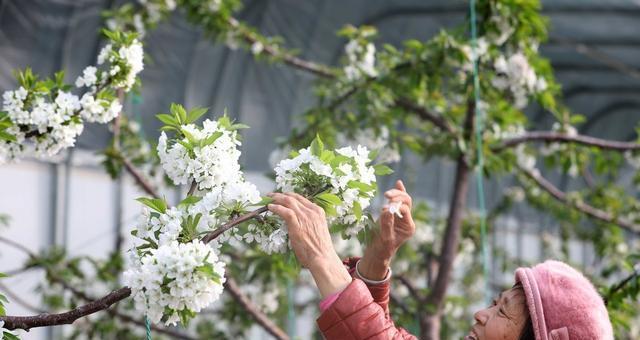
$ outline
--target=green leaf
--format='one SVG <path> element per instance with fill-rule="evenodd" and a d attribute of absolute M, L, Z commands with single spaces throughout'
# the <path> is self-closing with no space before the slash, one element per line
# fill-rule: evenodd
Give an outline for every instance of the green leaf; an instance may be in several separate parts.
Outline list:
<path fill-rule="evenodd" d="M 3 332 L 3 340 L 20 340 L 18 336 L 15 335 L 8 332 Z"/>
<path fill-rule="evenodd" d="M 182 206 L 183 205 L 188 206 L 198 202 L 202 199 L 202 197 L 196 196 L 188 196 L 179 203 L 178 206 Z"/>
<path fill-rule="evenodd" d="M 8 275 L 0 272 L 0 278 L 4 278 L 9 276 Z M 1 297 L 0 299 L 1 301 Z"/>
<path fill-rule="evenodd" d="M 182 105 L 178 104 L 172 103 L 170 107 L 170 109 L 171 113 L 175 116 L 178 121 L 179 124 L 185 124 L 187 120 L 187 114 L 185 109 Z"/>
<path fill-rule="evenodd" d="M 330 150 L 323 150 L 320 157 L 320 160 L 324 162 L 324 163 L 331 164 L 331 162 L 334 157 L 334 152 Z"/>
<path fill-rule="evenodd" d="M 204 274 L 209 278 L 218 284 L 222 283 L 220 282 L 220 276 L 216 273 L 211 265 L 201 265 L 203 266 L 196 267 L 196 271 L 200 272 Z"/>
<path fill-rule="evenodd" d="M 162 131 L 179 131 L 179 129 L 173 126 L 164 126 L 159 129 Z"/>
<path fill-rule="evenodd" d="M 179 124 L 177 120 L 174 116 L 167 114 L 159 114 L 155 116 L 162 122 L 170 126 L 178 126 Z"/>
<path fill-rule="evenodd" d="M 232 125 L 230 120 L 226 113 L 226 109 L 225 112 L 223 116 L 218 119 L 218 124 L 222 127 L 226 129 L 230 129 Z"/>
<path fill-rule="evenodd" d="M 335 205 L 339 205 L 342 204 L 342 200 L 336 195 L 328 192 L 324 192 L 317 195 L 316 194 L 316 198 L 327 202 Z"/>
<path fill-rule="evenodd" d="M 188 324 L 189 320 L 196 316 L 196 313 L 191 310 L 185 308 L 177 312 L 180 318 L 181 323 L 186 327 Z"/>
<path fill-rule="evenodd" d="M 135 200 L 151 208 L 156 211 L 161 213 L 165 213 L 167 208 L 167 204 L 164 200 L 159 198 L 153 199 L 145 197 L 140 197 Z"/>
<path fill-rule="evenodd" d="M 191 123 L 194 122 L 204 115 L 208 110 L 208 108 L 193 108 L 189 113 L 187 119 L 187 123 Z"/>
<path fill-rule="evenodd" d="M 316 135 L 315 139 L 312 142 L 310 146 L 311 148 L 311 153 L 320 158 L 324 149 L 324 145 L 319 135 Z"/>
<path fill-rule="evenodd" d="M 223 132 L 219 131 L 217 131 L 201 141 L 200 143 L 200 147 L 204 147 L 212 144 L 220 137 L 223 135 Z"/>
<path fill-rule="evenodd" d="M 389 167 L 383 164 L 376 164 L 378 165 L 374 165 L 375 175 L 384 176 L 384 175 L 388 175 L 393 173 L 393 170 Z"/>
<path fill-rule="evenodd" d="M 349 188 L 361 190 L 359 191 L 364 192 L 368 192 L 373 191 L 377 188 L 375 186 L 363 183 L 364 182 L 354 181 L 353 180 L 346 183 Z"/>
<path fill-rule="evenodd" d="M 253 205 L 256 206 L 264 206 L 273 202 L 273 199 L 271 197 L 265 196 L 266 197 L 262 197 L 261 201 Z"/>
<path fill-rule="evenodd" d="M 356 217 L 357 221 L 358 219 L 359 221 L 362 216 L 362 208 L 358 201 L 354 201 L 353 206 L 353 212 Z"/>
<path fill-rule="evenodd" d="M 183 128 L 180 128 L 180 132 L 184 135 L 191 144 L 195 144 L 197 141 L 193 135 L 187 130 Z"/>
<path fill-rule="evenodd" d="M 370 151 L 368 157 L 370 161 L 372 161 L 376 159 L 379 153 L 379 149 L 375 149 Z"/>
<path fill-rule="evenodd" d="M 0 138 L 1 140 L 12 141 L 16 141 L 16 137 L 12 135 L 1 130 L 0 131 Z"/>
<path fill-rule="evenodd" d="M 334 168 L 336 168 L 343 163 L 347 163 L 351 161 L 351 158 L 348 157 L 340 154 L 335 154 L 334 158 L 331 161 L 331 166 Z"/>
<path fill-rule="evenodd" d="M 236 124 L 231 125 L 230 130 L 232 130 L 247 129 L 251 127 L 245 124 L 240 123 L 236 123 Z"/>

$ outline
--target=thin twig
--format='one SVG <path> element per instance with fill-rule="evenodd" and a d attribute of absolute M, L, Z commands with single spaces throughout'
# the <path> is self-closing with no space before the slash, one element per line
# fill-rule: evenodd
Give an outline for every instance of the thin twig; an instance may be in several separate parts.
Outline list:
<path fill-rule="evenodd" d="M 257 218 L 260 214 L 265 212 L 268 210 L 266 206 L 257 209 L 249 213 L 240 216 L 228 222 L 224 225 L 218 228 L 206 235 L 202 238 L 202 242 L 208 243 L 216 238 L 227 230 L 241 223 L 253 218 Z"/>
<path fill-rule="evenodd" d="M 403 97 L 399 97 L 395 102 L 396 106 L 408 111 L 411 111 L 424 120 L 432 122 L 436 126 L 448 133 L 453 134 L 457 131 L 443 118 L 437 115 L 430 112 L 426 109 L 414 103 L 410 100 Z"/>
<path fill-rule="evenodd" d="M 193 180 L 187 194 L 187 196 L 192 196 L 195 191 L 198 185 L 196 181 L 194 180 Z"/>
<path fill-rule="evenodd" d="M 621 281 L 617 284 L 609 291 L 604 299 L 605 304 L 607 304 L 609 299 L 616 293 L 623 288 L 636 277 L 640 276 L 640 271 L 634 271 L 634 272 Z"/>
<path fill-rule="evenodd" d="M 504 139 L 500 145 L 494 148 L 494 151 L 501 151 L 507 148 L 517 146 L 518 144 L 530 142 L 545 142 L 549 143 L 553 142 L 560 143 L 573 143 L 596 147 L 604 149 L 619 151 L 627 151 L 640 150 L 640 143 L 614 141 L 581 135 L 570 136 L 564 133 L 551 131 L 531 131 L 517 137 Z"/>
<path fill-rule="evenodd" d="M 394 294 L 392 293 L 390 293 L 390 300 L 393 304 L 393 305 L 397 306 L 402 309 L 404 313 L 409 314 L 411 314 L 411 312 L 408 306 Z"/>
<path fill-rule="evenodd" d="M 133 176 L 135 181 L 142 187 L 142 189 L 150 195 L 156 198 L 159 198 L 159 195 L 151 184 L 146 180 L 142 174 L 140 174 L 130 161 L 124 157 L 121 158 L 126 170 Z"/>
<path fill-rule="evenodd" d="M 581 201 L 573 202 L 567 198 L 567 194 L 556 187 L 549 181 L 540 175 L 539 171 L 534 171 L 521 168 L 520 169 L 527 177 L 531 179 L 541 188 L 548 192 L 556 200 L 569 206 L 591 217 L 604 222 L 615 224 L 635 234 L 640 234 L 640 226 L 639 226 L 628 220 L 616 217 L 610 213 L 606 212 Z"/>
<path fill-rule="evenodd" d="M 227 276 L 224 285 L 232 296 L 245 310 L 249 312 L 256 322 L 262 326 L 267 332 L 276 338 L 282 340 L 288 340 L 289 338 L 287 334 L 275 324 L 246 297 L 241 291 L 238 285 L 233 278 Z"/>
<path fill-rule="evenodd" d="M 424 298 L 411 282 L 405 277 L 401 275 L 394 275 L 392 277 L 404 285 L 408 290 L 410 295 L 414 298 L 419 302 L 422 303 L 424 302 Z"/>
<path fill-rule="evenodd" d="M 31 304 L 23 299 L 17 294 L 12 291 L 9 287 L 4 284 L 0 282 L 0 290 L 4 291 L 5 295 L 8 297 L 11 302 L 14 302 L 35 313 L 46 313 L 46 311 L 42 309 Z"/>
<path fill-rule="evenodd" d="M 266 54 L 280 58 L 287 64 L 294 67 L 311 73 L 324 78 L 330 79 L 335 78 L 335 74 L 331 70 L 331 69 L 323 65 L 313 62 L 301 59 L 291 54 L 280 51 L 265 43 L 263 51 Z M 250 33 L 244 30 L 240 30 L 242 37 L 247 43 L 252 44 L 257 42 L 257 39 Z M 231 27 L 237 29 L 240 27 L 240 23 L 235 18 L 231 17 L 228 22 Z"/>

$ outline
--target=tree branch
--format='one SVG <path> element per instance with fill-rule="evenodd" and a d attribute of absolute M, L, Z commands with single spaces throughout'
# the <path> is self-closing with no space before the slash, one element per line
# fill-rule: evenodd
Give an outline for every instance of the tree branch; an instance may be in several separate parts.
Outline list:
<path fill-rule="evenodd" d="M 392 293 L 390 293 L 390 300 L 393 304 L 393 305 L 397 306 L 401 309 L 402 309 L 404 313 L 408 314 L 412 313 L 411 312 L 408 306 L 400 299 L 394 294 Z"/>
<path fill-rule="evenodd" d="M 591 217 L 604 222 L 615 224 L 635 234 L 640 234 L 640 226 L 639 226 L 628 220 L 616 217 L 610 213 L 604 211 L 583 202 L 573 202 L 567 198 L 567 194 L 556 187 L 549 181 L 540 175 L 539 171 L 533 171 L 520 168 L 520 169 L 527 177 L 531 179 L 541 188 L 548 192 L 554 199 L 571 207 Z"/>
<path fill-rule="evenodd" d="M 501 151 L 504 149 L 512 147 L 522 143 L 533 142 L 542 142 L 571 143 L 582 144 L 582 145 L 598 147 L 598 148 L 619 151 L 629 151 L 640 150 L 640 143 L 624 142 L 614 141 L 587 136 L 579 135 L 571 136 L 561 132 L 545 131 L 531 131 L 533 132 L 528 132 L 521 136 L 504 139 L 500 145 L 493 150 L 496 151 Z"/>
<path fill-rule="evenodd" d="M 448 124 L 448 122 L 441 117 L 434 114 L 428 111 L 424 108 L 414 103 L 405 97 L 401 97 L 395 100 L 395 104 L 399 107 L 408 111 L 415 113 L 416 115 L 424 120 L 429 121 L 444 131 L 454 135 L 455 129 Z"/>
<path fill-rule="evenodd" d="M 407 278 L 401 275 L 394 275 L 393 278 L 397 280 L 405 286 L 408 290 L 411 296 L 416 299 L 419 303 L 423 303 L 424 302 L 424 298 Z"/>
<path fill-rule="evenodd" d="M 130 161 L 124 157 L 120 157 L 124 165 L 126 170 L 132 175 L 134 179 L 142 188 L 146 193 L 156 198 L 160 197 L 152 185 L 146 180 L 142 174 L 140 174 Z"/>
<path fill-rule="evenodd" d="M 222 226 L 209 233 L 202 238 L 202 242 L 208 243 L 213 240 L 226 231 L 231 228 L 241 223 L 246 221 L 258 217 L 262 213 L 266 212 L 268 210 L 266 206 L 264 206 L 251 212 L 240 216 L 228 222 Z"/>
<path fill-rule="evenodd" d="M 4 328 L 11 330 L 18 329 L 28 330 L 32 328 L 48 326 L 71 324 L 76 320 L 80 318 L 108 308 L 112 305 L 130 296 L 132 291 L 127 287 L 123 287 L 110 293 L 103 297 L 64 313 L 52 314 L 44 313 L 33 316 L 4 316 L 0 317 L 0 321 L 4 321 Z"/>
<path fill-rule="evenodd" d="M 263 51 L 264 53 L 277 58 L 281 58 L 287 64 L 295 68 L 300 69 L 324 78 L 331 79 L 336 77 L 329 67 L 313 62 L 304 60 L 288 53 L 282 53 L 268 44 L 265 44 Z M 229 20 L 229 25 L 239 31 L 245 41 L 250 44 L 257 42 L 257 39 L 247 31 L 239 29 L 240 28 L 240 24 L 237 19 L 231 17 Z"/>
<path fill-rule="evenodd" d="M 246 297 L 241 291 L 238 285 L 233 278 L 227 276 L 224 285 L 232 296 L 245 310 L 249 312 L 255 321 L 259 324 L 270 334 L 276 338 L 282 340 L 287 340 L 289 339 L 288 335 L 275 324 Z"/>

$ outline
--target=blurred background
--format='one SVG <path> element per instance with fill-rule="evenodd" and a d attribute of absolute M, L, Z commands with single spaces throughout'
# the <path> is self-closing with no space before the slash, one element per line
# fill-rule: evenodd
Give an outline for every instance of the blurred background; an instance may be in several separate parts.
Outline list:
<path fill-rule="evenodd" d="M 249 178 L 264 192 L 271 189 L 269 154 L 277 147 L 277 141 L 303 122 L 297 117 L 315 103 L 312 87 L 315 77 L 283 65 L 255 61 L 251 53 L 216 44 L 199 28 L 192 25 L 178 11 L 146 36 L 145 49 L 148 59 L 141 74 L 142 86 L 140 93 L 127 95 L 125 110 L 142 127 L 141 134 L 150 139 L 156 139 L 160 125 L 154 115 L 166 111 L 172 102 L 183 103 L 186 107 L 209 106 L 211 116 L 218 116 L 226 109 L 230 116 L 252 128 L 244 131 L 242 163 Z M 108 145 L 110 137 L 107 125 L 86 125 L 74 149 L 51 161 L 23 160 L 19 163 L 0 166 L 0 213 L 10 216 L 9 227 L 2 227 L 1 234 L 35 251 L 54 245 L 65 247 L 71 255 L 106 256 L 117 243 L 117 235 L 127 235 L 139 212 L 139 206 L 133 199 L 143 194 L 127 175 L 114 181 L 103 170 L 98 152 Z M 549 41 L 540 46 L 541 54 L 550 59 L 566 103 L 572 111 L 585 115 L 587 119 L 580 127 L 580 134 L 631 142 L 637 138 L 635 128 L 640 115 L 640 1 L 622 0 L 544 0 L 542 13 L 550 19 Z M 427 40 L 442 29 L 463 23 L 469 6 L 464 1 L 402 0 L 324 0 L 304 1 L 282 0 L 247 0 L 237 17 L 258 28 L 263 34 L 282 36 L 288 47 L 298 49 L 301 57 L 336 66 L 347 42 L 334 34 L 346 23 L 375 25 L 380 35 L 375 44 L 387 43 L 398 46 L 407 39 Z M 68 82 L 72 82 L 85 66 L 93 63 L 104 43 L 97 31 L 104 25 L 101 11 L 119 6 L 126 1 L 104 0 L 0 0 L 0 91 L 16 88 L 12 70 L 31 66 L 37 74 L 50 75 L 60 69 L 66 70 Z M 560 230 L 552 218 L 522 204 L 496 224 L 490 237 L 491 247 L 504 249 L 515 259 L 530 263 L 554 256 L 554 247 L 544 245 L 557 243 Z M 395 178 L 404 178 L 412 194 L 428 201 L 436 211 L 446 209 L 450 198 L 454 164 L 437 159 L 426 163 L 409 155 L 394 166 L 396 172 L 379 185 L 386 189 Z M 35 270 L 1 281 L 27 304 L 38 307 L 42 301 L 34 291 L 43 274 Z M 587 268 L 594 262 L 595 254 L 591 244 L 572 239 L 568 244 L 568 254 L 573 262 Z M 9 272 L 21 266 L 27 256 L 17 250 L 0 245 L 0 271 Z M 486 182 L 486 195 L 490 207 L 512 183 L 512 179 L 500 177 Z M 534 104 L 525 110 L 533 129 L 549 129 L 553 120 Z M 585 187 L 583 180 L 554 173 L 547 177 L 564 190 Z M 307 339 L 315 322 L 313 314 L 299 316 L 296 321 L 296 334 Z M 58 329 L 41 329 L 24 334 L 23 339 L 52 339 L 64 334 Z M 510 280 L 512 271 L 503 272 L 503 264 L 495 258 L 490 270 L 497 285 Z M 623 186 L 632 186 L 633 168 L 622 168 L 615 181 Z M 17 303 L 10 303 L 7 314 L 31 314 L 30 310 Z M 270 338 L 257 328 L 251 334 L 251 339 Z M 629 247 L 640 247 L 638 238 L 627 239 Z M 471 188 L 469 207 L 476 207 L 475 194 Z M 169 199 L 177 199 L 180 190 L 169 191 Z"/>

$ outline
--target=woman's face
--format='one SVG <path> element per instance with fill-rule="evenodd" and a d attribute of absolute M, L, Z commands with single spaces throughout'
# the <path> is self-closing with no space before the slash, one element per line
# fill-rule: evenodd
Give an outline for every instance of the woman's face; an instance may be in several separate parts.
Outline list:
<path fill-rule="evenodd" d="M 494 301 L 490 307 L 479 311 L 474 314 L 474 318 L 476 322 L 469 334 L 465 338 L 465 340 L 518 340 L 528 319 L 528 313 L 525 300 L 524 292 L 521 287 L 515 287 L 500 293 L 498 298 Z"/>

